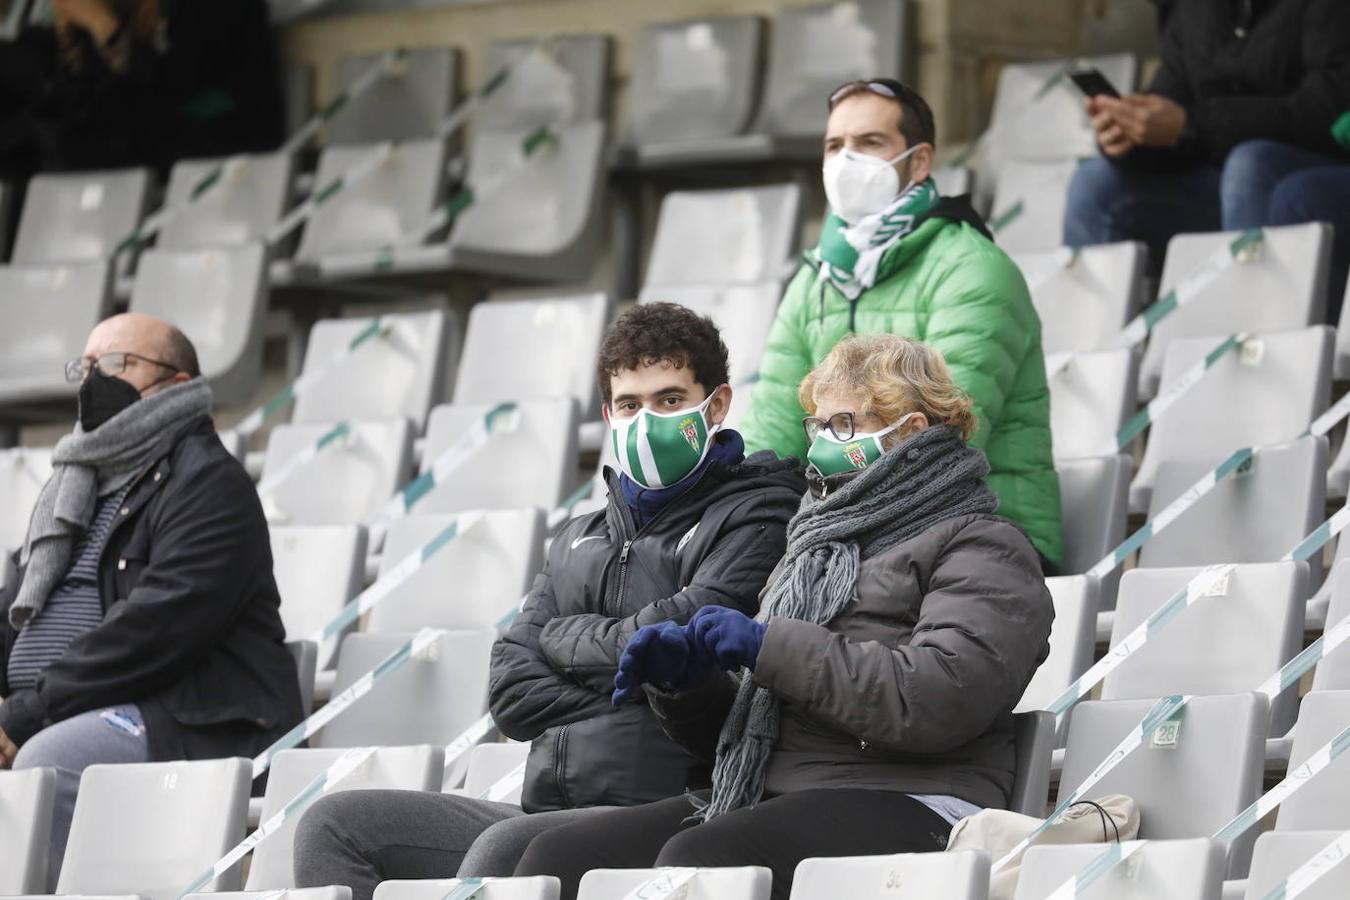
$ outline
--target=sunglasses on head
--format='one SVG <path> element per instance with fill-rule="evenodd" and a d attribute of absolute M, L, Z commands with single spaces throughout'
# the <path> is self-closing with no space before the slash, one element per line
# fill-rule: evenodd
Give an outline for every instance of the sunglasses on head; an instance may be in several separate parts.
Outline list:
<path fill-rule="evenodd" d="M 861 87 L 887 99 L 898 100 L 901 94 L 901 87 L 898 82 L 888 79 L 874 79 L 862 83 L 850 82 L 837 88 L 829 97 L 828 104 L 831 109 L 845 96 L 854 93 Z"/>

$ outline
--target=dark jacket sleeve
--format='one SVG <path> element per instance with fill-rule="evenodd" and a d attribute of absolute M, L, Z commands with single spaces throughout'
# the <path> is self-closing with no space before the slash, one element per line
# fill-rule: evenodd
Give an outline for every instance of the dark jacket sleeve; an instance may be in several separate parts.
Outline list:
<path fill-rule="evenodd" d="M 610 710 L 609 696 L 577 685 L 551 668 L 540 647 L 540 634 L 547 624 L 556 618 L 558 609 L 547 567 L 538 575 L 520 613 L 507 631 L 494 644 L 491 655 L 489 702 L 491 714 L 502 733 L 515 740 L 532 740 L 549 728 L 597 716 Z"/>
<path fill-rule="evenodd" d="M 717 671 L 699 684 L 681 692 L 668 692 L 648 683 L 643 686 L 651 708 L 666 735 L 682 746 L 698 760 L 710 765 L 715 761 L 717 745 L 722 727 L 734 701 L 740 682 L 739 677 L 727 672 Z"/>
<path fill-rule="evenodd" d="M 1036 668 L 1046 655 L 1053 608 L 1033 547 L 1016 525 L 1000 520 L 978 518 L 953 535 L 933 567 L 910 643 L 895 647 L 872 641 L 854 643 L 822 626 L 797 620 L 771 619 L 754 672 L 755 681 L 821 723 L 881 748 L 901 753 L 940 753 L 974 740 L 1016 704 Z"/>
<path fill-rule="evenodd" d="M 797 501 L 786 491 L 778 491 L 783 500 L 752 493 L 727 513 L 725 521 L 730 524 L 700 563 L 689 585 L 671 596 L 652 599 L 634 613 L 621 618 L 589 613 L 561 617 L 545 625 L 540 636 L 540 646 L 551 668 L 606 696 L 613 690 L 613 680 L 622 650 L 637 629 L 645 625 L 671 620 L 683 625 L 699 608 L 710 605 L 726 606 L 753 616 L 758 609 L 758 596 L 785 549 L 785 526 Z"/>
<path fill-rule="evenodd" d="M 202 466 L 175 471 L 150 509 L 152 538 L 145 570 L 125 601 L 113 603 L 101 625 L 75 639 L 62 656 L 42 673 L 35 688 L 15 692 L 0 705 L 0 727 L 19 745 L 45 727 L 81 713 L 120 703 L 133 703 L 159 693 L 180 679 L 237 619 L 253 594 L 254 580 L 248 570 L 257 562 L 256 543 L 266 527 L 254 487 L 241 466 Z"/>

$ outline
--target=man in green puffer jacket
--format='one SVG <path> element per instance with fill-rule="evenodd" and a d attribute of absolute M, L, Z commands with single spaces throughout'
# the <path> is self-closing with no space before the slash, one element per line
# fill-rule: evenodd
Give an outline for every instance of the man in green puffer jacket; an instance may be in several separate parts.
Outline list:
<path fill-rule="evenodd" d="M 932 111 L 916 92 L 889 78 L 847 83 L 831 96 L 825 143 L 824 183 L 831 208 L 818 247 L 804 254 L 804 265 L 790 284 L 772 328 L 742 432 L 748 447 L 805 458 L 807 446 L 796 389 L 805 375 L 847 334 L 887 332 L 926 342 L 943 353 L 955 382 L 971 397 L 980 425 L 970 444 L 985 450 L 992 470 L 988 482 L 1000 499 L 999 513 L 1025 527 L 1051 574 L 1064 559 L 1060 496 L 1052 449 L 1049 400 L 1039 321 L 1020 270 L 996 245 L 964 198 L 940 198 L 930 177 L 935 139 Z"/>

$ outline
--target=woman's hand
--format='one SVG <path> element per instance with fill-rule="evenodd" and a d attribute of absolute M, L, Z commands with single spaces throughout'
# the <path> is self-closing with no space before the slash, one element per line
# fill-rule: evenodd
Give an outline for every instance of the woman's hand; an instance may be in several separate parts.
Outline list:
<path fill-rule="evenodd" d="M 631 638 L 621 655 L 614 681 L 615 688 L 611 700 L 616 706 L 634 698 L 643 683 L 653 683 L 676 690 L 687 687 L 710 671 L 710 666 L 696 658 L 685 629 L 671 621 L 665 621 L 658 624 L 643 626 Z"/>
<path fill-rule="evenodd" d="M 53 11 L 58 22 L 79 27 L 86 31 L 101 45 L 105 45 L 116 33 L 120 24 L 117 17 L 103 0 L 53 0 Z"/>
<path fill-rule="evenodd" d="M 733 671 L 743 667 L 753 670 L 768 626 L 733 609 L 717 606 L 699 608 L 686 627 L 697 655 L 727 671 Z"/>

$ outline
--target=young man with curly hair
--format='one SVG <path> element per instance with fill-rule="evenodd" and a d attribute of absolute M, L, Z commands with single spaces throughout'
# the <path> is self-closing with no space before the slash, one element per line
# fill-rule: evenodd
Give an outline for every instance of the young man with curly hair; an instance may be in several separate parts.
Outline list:
<path fill-rule="evenodd" d="M 492 649 L 489 707 L 502 733 L 531 743 L 521 807 L 478 799 L 423 792 L 363 791 L 329 795 L 315 804 L 299 823 L 294 845 L 297 886 L 349 885 L 355 900 L 367 900 L 382 880 L 509 875 L 532 838 L 550 828 L 608 808 L 637 805 L 709 785 L 708 766 L 666 736 L 643 696 L 615 707 L 610 700 L 622 648 L 641 626 L 667 621 L 683 625 L 702 607 L 725 606 L 754 615 L 760 592 L 785 550 L 786 527 L 806 487 L 797 462 L 764 451 L 747 457 L 740 434 L 722 426 L 732 399 L 725 345 L 712 321 L 676 304 L 654 303 L 635 306 L 610 326 L 596 367 L 618 470 L 606 468 L 609 497 L 606 509 L 573 519 L 554 537 L 544 571 L 537 577 L 520 615 Z"/>

